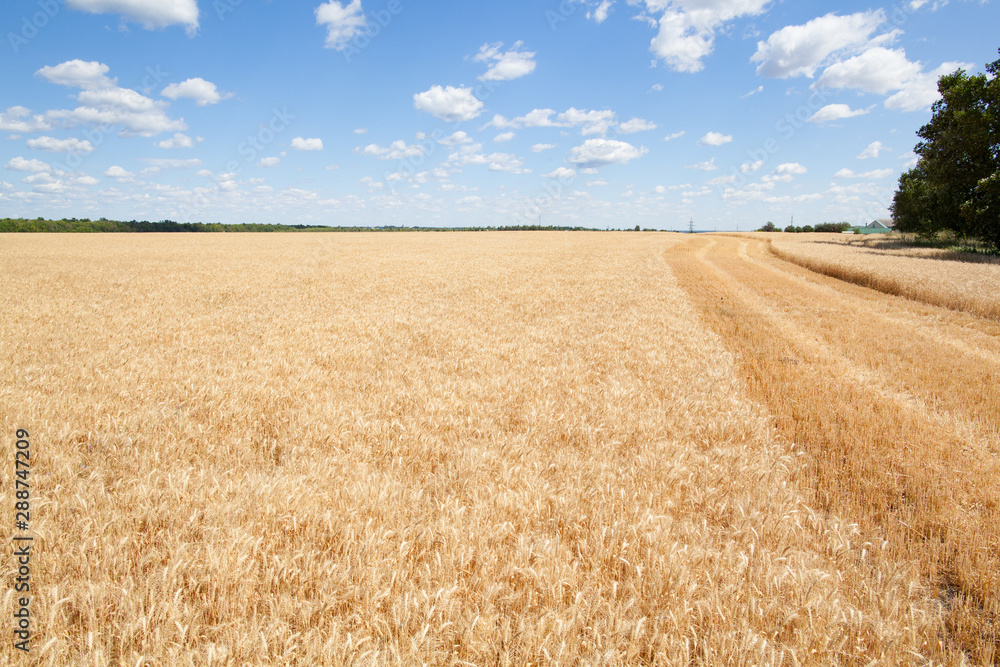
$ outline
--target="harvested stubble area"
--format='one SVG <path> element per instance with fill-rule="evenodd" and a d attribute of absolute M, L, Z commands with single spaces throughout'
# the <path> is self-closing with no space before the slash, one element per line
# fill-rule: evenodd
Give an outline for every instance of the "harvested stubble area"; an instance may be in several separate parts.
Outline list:
<path fill-rule="evenodd" d="M 32 653 L 16 657 L 6 629 L 2 661 L 46 665 L 179 665 L 870 664 L 919 664 L 988 659 L 957 632 L 976 622 L 998 593 L 986 559 L 996 557 L 994 492 L 970 490 L 958 499 L 950 471 L 927 501 L 905 484 L 900 497 L 915 532 L 940 527 L 939 509 L 957 501 L 968 515 L 950 531 L 979 530 L 964 542 L 940 538 L 942 556 L 967 555 L 971 587 L 993 585 L 991 594 L 972 599 L 958 579 L 944 598 L 934 572 L 857 500 L 884 458 L 905 466 L 964 437 L 959 463 L 995 486 L 995 410 L 979 416 L 958 397 L 919 391 L 863 357 L 825 357 L 841 339 L 814 342 L 807 306 L 846 310 L 865 298 L 793 273 L 787 278 L 813 291 L 777 315 L 764 275 L 779 282 L 784 269 L 738 252 L 740 240 L 720 241 L 734 263 L 758 266 L 749 286 L 701 253 L 711 241 L 661 234 L 505 233 L 495 234 L 7 236 L 0 239 L 0 412 L 4 457 L 0 495 L 6 525 L 13 526 L 13 433 L 28 428 L 33 448 Z M 920 428 L 908 449 L 893 430 L 867 452 L 869 427 L 854 421 L 796 434 L 795 421 L 827 423 L 829 407 L 808 399 L 819 377 L 885 401 L 857 407 L 905 415 L 892 428 Z M 934 312 L 888 310 L 871 315 L 902 326 L 920 322 L 920 341 L 942 339 L 970 373 L 996 370 L 997 339 L 957 325 L 936 329 Z M 777 318 L 774 336 L 802 348 L 751 347 L 753 333 L 724 325 L 744 313 L 750 325 Z M 764 376 L 796 383 L 783 409 L 780 384 L 762 389 L 753 359 L 766 371 L 801 369 L 803 374 Z M 0 617 L 11 623 L 15 594 L 6 587 Z M 9 548 L 2 560 L 7 582 L 17 568 Z"/>

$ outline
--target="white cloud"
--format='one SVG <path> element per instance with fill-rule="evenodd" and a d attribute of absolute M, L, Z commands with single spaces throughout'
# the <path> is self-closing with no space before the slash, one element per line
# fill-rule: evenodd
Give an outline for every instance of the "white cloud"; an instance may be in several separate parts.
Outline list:
<path fill-rule="evenodd" d="M 213 105 L 224 99 L 232 97 L 233 93 L 220 93 L 215 84 L 198 77 L 193 77 L 182 82 L 168 85 L 161 94 L 165 97 L 175 100 L 182 98 L 188 98 L 194 100 L 197 106 Z"/>
<path fill-rule="evenodd" d="M 355 149 L 360 154 L 384 160 L 399 160 L 423 155 L 425 151 L 421 145 L 417 144 L 408 145 L 402 140 L 398 140 L 386 147 L 380 146 L 376 144 L 370 144 L 362 149 Z M 456 138 L 453 134 L 452 137 L 441 141 L 444 145 L 454 145 L 454 143 L 446 143 L 450 139 L 453 141 L 462 141 L 462 138 Z"/>
<path fill-rule="evenodd" d="M 560 180 L 567 180 L 575 177 L 577 173 L 575 169 L 564 167 L 559 167 L 551 172 L 543 175 L 542 177 Z"/>
<path fill-rule="evenodd" d="M 263 168 L 272 168 L 277 166 L 281 162 L 281 158 L 277 157 L 266 157 L 258 160 L 257 166 Z"/>
<path fill-rule="evenodd" d="M 8 169 L 20 171 L 36 173 L 45 172 L 47 173 L 52 171 L 51 165 L 36 159 L 26 159 L 22 157 L 14 157 L 4 166 Z"/>
<path fill-rule="evenodd" d="M 693 169 L 703 171 L 713 171 L 719 168 L 715 165 L 715 158 L 712 158 L 711 160 L 686 166 L 685 168 Z"/>
<path fill-rule="evenodd" d="M 504 153 L 494 153 L 486 156 L 489 171 L 507 172 L 515 174 L 530 173 L 531 169 L 522 169 L 523 161 L 512 154 Z"/>
<path fill-rule="evenodd" d="M 740 96 L 740 99 L 746 99 L 757 94 L 758 94 L 764 90 L 764 86 L 762 84 L 756 88 Z"/>
<path fill-rule="evenodd" d="M 72 110 L 56 110 L 47 112 L 46 119 L 63 121 L 68 125 L 89 124 L 104 128 L 121 125 L 123 136 L 152 136 L 167 131 L 179 131 L 187 129 L 185 121 L 170 119 L 164 111 L 168 103 L 155 101 L 133 90 L 118 87 L 115 80 L 107 77 L 108 66 L 101 63 L 72 60 L 53 66 L 44 67 L 37 71 L 37 75 L 53 83 L 83 89 L 76 96 L 80 106 Z"/>
<path fill-rule="evenodd" d="M 783 163 L 774 170 L 774 174 L 779 176 L 788 175 L 801 175 L 807 173 L 808 170 L 805 166 L 798 163 Z"/>
<path fill-rule="evenodd" d="M 158 173 L 165 169 L 185 169 L 198 167 L 202 165 L 202 161 L 196 158 L 182 159 L 148 158 L 144 158 L 142 161 L 150 165 L 141 172 L 142 175 L 147 176 Z M 231 180 L 234 176 L 223 174 L 220 179 L 227 180 Z"/>
<path fill-rule="evenodd" d="M 45 66 L 36 71 L 35 75 L 55 84 L 79 88 L 86 90 L 109 88 L 115 86 L 116 81 L 106 76 L 110 68 L 105 64 L 94 61 L 83 61 L 79 59 L 75 59 L 53 66 Z"/>
<path fill-rule="evenodd" d="M 436 84 L 428 90 L 414 95 L 414 107 L 418 110 L 426 112 L 448 122 L 471 120 L 482 113 L 483 103 L 474 96 L 471 87 L 457 87 L 448 86 L 444 88 Z"/>
<path fill-rule="evenodd" d="M 608 17 L 610 9 L 613 4 L 611 0 L 601 0 L 600 4 L 592 11 L 588 11 L 587 18 L 592 20 L 599 24 L 604 22 Z"/>
<path fill-rule="evenodd" d="M 715 33 L 727 23 L 739 17 L 757 15 L 763 12 L 769 0 L 644 0 L 648 13 L 664 12 L 656 22 L 660 31 L 651 41 L 650 50 L 676 72 L 697 72 L 704 68 L 703 59 L 713 52 Z"/>
<path fill-rule="evenodd" d="M 365 134 L 368 132 L 368 128 L 357 128 L 353 130 L 353 133 L 356 134 L 360 135 Z"/>
<path fill-rule="evenodd" d="M 550 144 L 538 143 L 530 147 L 531 152 L 540 153 L 546 150 L 556 148 L 556 144 Z"/>
<path fill-rule="evenodd" d="M 758 42 L 758 48 L 750 61 L 759 63 L 756 71 L 760 75 L 772 78 L 786 78 L 794 76 L 812 76 L 821 64 L 836 53 L 869 44 L 872 35 L 886 19 L 884 11 L 876 10 L 857 13 L 845 16 L 830 13 L 801 25 L 787 26 L 771 34 L 766 42 Z"/>
<path fill-rule="evenodd" d="M 699 145 L 712 146 L 720 146 L 733 141 L 733 135 L 726 135 L 716 132 L 709 132 L 701 138 L 698 142 Z"/>
<path fill-rule="evenodd" d="M 157 143 L 157 146 L 164 149 L 189 148 L 194 145 L 192 138 L 182 133 L 175 133 L 172 138 Z"/>
<path fill-rule="evenodd" d="M 657 128 L 657 124 L 638 118 L 633 118 L 628 121 L 621 123 L 620 128 L 621 132 L 625 134 L 631 134 L 644 131 L 650 131 Z"/>
<path fill-rule="evenodd" d="M 895 173 L 893 169 L 885 169 L 877 170 L 861 173 L 856 173 L 852 170 L 844 167 L 834 174 L 834 178 L 857 179 L 879 179 L 884 178 Z"/>
<path fill-rule="evenodd" d="M 864 159 L 877 158 L 882 151 L 889 150 L 879 141 L 875 141 L 870 144 L 858 155 L 856 159 L 862 160 Z"/>
<path fill-rule="evenodd" d="M 919 158 L 915 152 L 909 151 L 898 158 L 904 162 L 901 168 L 903 170 L 908 170 L 914 168 L 918 164 Z"/>
<path fill-rule="evenodd" d="M 120 182 L 131 182 L 134 178 L 134 174 L 119 166 L 111 166 L 106 170 L 104 175 L 117 180 Z"/>
<path fill-rule="evenodd" d="M 666 136 L 663 140 L 668 142 L 680 137 L 686 134 L 686 131 L 679 131 Z"/>
<path fill-rule="evenodd" d="M 759 160 L 754 162 L 748 162 L 741 165 L 739 169 L 740 173 L 744 174 L 758 171 L 763 165 L 763 160 Z"/>
<path fill-rule="evenodd" d="M 361 5 L 361 0 L 352 0 L 348 6 L 334 0 L 321 5 L 315 10 L 317 25 L 325 25 L 327 29 L 325 47 L 341 51 L 345 49 L 351 40 L 361 33 L 367 24 Z"/>
<path fill-rule="evenodd" d="M 932 104 L 940 98 L 937 86 L 938 79 L 942 76 L 953 72 L 959 69 L 969 70 L 974 66 L 967 63 L 947 62 L 931 72 L 923 73 L 906 82 L 901 90 L 888 98 L 883 105 L 888 109 L 903 111 L 920 111 L 929 109 Z"/>
<path fill-rule="evenodd" d="M 776 168 L 771 175 L 764 176 L 762 179 L 763 182 L 788 182 L 792 181 L 794 176 L 804 174 L 808 171 L 806 167 L 798 163 L 783 163 Z"/>
<path fill-rule="evenodd" d="M 810 122 L 824 123 L 857 116 L 864 115 L 870 112 L 871 108 L 865 109 L 853 110 L 846 104 L 830 104 L 822 108 L 807 120 Z"/>
<path fill-rule="evenodd" d="M 52 128 L 42 115 L 30 116 L 30 110 L 22 106 L 11 106 L 4 112 L 0 112 L 0 131 L 17 132 L 36 132 L 49 130 Z"/>
<path fill-rule="evenodd" d="M 317 138 L 307 138 L 297 137 L 292 139 L 291 144 L 291 148 L 295 150 L 306 151 L 319 151 L 323 150 L 323 143 L 321 139 Z"/>
<path fill-rule="evenodd" d="M 89 141 L 73 138 L 61 140 L 46 136 L 42 136 L 27 141 L 27 146 L 32 149 L 41 150 L 52 152 L 71 153 L 88 153 L 94 151 L 94 146 Z"/>
<path fill-rule="evenodd" d="M 478 78 L 481 80 L 494 81 L 506 81 L 525 76 L 534 71 L 536 65 L 534 52 L 518 51 L 523 46 L 523 42 L 517 41 L 509 51 L 501 53 L 502 42 L 491 44 L 484 44 L 474 59 L 477 62 L 492 63 L 487 72 Z"/>
<path fill-rule="evenodd" d="M 881 47 L 875 47 L 847 60 L 830 65 L 813 85 L 813 88 L 831 88 L 835 89 L 852 88 L 859 89 L 870 93 L 885 94 L 893 90 L 899 90 L 905 82 L 911 80 L 920 74 L 921 66 L 908 60 L 903 49 L 892 50 Z"/>
<path fill-rule="evenodd" d="M 645 147 L 638 148 L 626 142 L 606 139 L 588 139 L 582 145 L 573 148 L 568 161 L 580 167 L 587 168 L 594 168 L 612 164 L 624 164 L 649 152 Z"/>
<path fill-rule="evenodd" d="M 184 25 L 189 34 L 194 34 L 199 26 L 199 12 L 196 0 L 165 0 L 161 1 L 139 0 L 67 0 L 67 7 L 93 13 L 118 13 L 148 29 L 156 29 L 174 25 Z"/>
<path fill-rule="evenodd" d="M 597 134 L 603 134 L 616 125 L 616 115 L 614 111 L 608 110 L 583 110 L 572 107 L 563 112 L 558 114 L 552 109 L 535 109 L 523 116 L 508 119 L 501 115 L 496 115 L 487 125 L 502 129 L 518 129 L 532 127 L 580 127 L 582 135 Z M 647 123 L 639 119 L 632 119 L 632 128 L 638 127 L 640 123 Z"/>
<path fill-rule="evenodd" d="M 605 186 L 609 184 L 608 180 L 602 179 L 597 179 L 586 183 L 587 187 L 594 187 Z"/>
<path fill-rule="evenodd" d="M 554 127 L 561 126 L 550 118 L 556 113 L 554 109 L 535 109 L 525 115 L 508 120 L 502 115 L 497 115 L 486 125 L 491 125 L 499 129 L 511 128 L 516 129 L 528 127 Z"/>
<path fill-rule="evenodd" d="M 494 137 L 493 141 L 496 143 L 505 143 L 510 141 L 516 136 L 514 132 L 508 132 L 502 133 Z"/>
<path fill-rule="evenodd" d="M 446 137 L 439 140 L 438 143 L 450 147 L 463 144 L 473 143 L 473 139 L 464 131 L 457 131 Z"/>
<path fill-rule="evenodd" d="M 599 111 L 593 110 L 580 110 L 572 107 L 556 117 L 561 126 L 568 127 L 580 126 L 582 135 L 597 134 L 604 134 L 614 124 L 615 112 L 608 110 Z"/>

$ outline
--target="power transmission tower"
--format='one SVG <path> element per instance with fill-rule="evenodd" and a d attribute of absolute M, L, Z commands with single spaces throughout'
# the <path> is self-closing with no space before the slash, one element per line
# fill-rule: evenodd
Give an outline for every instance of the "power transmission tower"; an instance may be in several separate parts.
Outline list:
<path fill-rule="evenodd" d="M 694 233 L 694 225 L 693 218 L 691 218 L 688 225 L 689 229 L 689 233 Z"/>

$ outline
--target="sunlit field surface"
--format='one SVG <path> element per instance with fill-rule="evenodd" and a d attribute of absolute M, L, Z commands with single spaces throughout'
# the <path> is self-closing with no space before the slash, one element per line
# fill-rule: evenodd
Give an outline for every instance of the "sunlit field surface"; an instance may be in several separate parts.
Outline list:
<path fill-rule="evenodd" d="M 6 547 L 0 662 L 47 665 L 482 665 L 975 664 L 996 661 L 1000 540 L 998 447 L 1000 324 L 849 284 L 778 259 L 757 239 L 672 233 L 506 233 L 430 234 L 0 235 L 0 424 L 3 446 L 0 497 L 7 534 L 14 536 L 14 441 L 17 428 L 32 435 L 31 653 L 13 649 L 16 559 Z"/>

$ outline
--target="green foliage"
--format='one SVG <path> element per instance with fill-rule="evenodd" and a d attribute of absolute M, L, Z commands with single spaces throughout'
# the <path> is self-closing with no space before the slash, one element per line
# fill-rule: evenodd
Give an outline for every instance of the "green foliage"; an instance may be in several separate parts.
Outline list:
<path fill-rule="evenodd" d="M 498 227 L 457 227 L 453 228 L 389 226 L 375 227 L 347 226 L 313 226 L 300 224 L 292 225 L 245 223 L 240 224 L 204 223 L 181 223 L 170 220 L 155 222 L 134 220 L 126 222 L 113 221 L 103 218 L 97 221 L 70 219 L 57 220 L 13 218 L 2 218 L 0 222 L 0 233 L 97 233 L 102 232 L 125 233 L 258 232 L 370 232 L 487 231 L 597 231 L 583 226 L 566 227 L 531 225 L 518 225 Z"/>
<path fill-rule="evenodd" d="M 918 131 L 921 140 L 914 149 L 919 157 L 917 166 L 901 175 L 891 209 L 897 230 L 931 237 L 941 232 L 952 232 L 960 238 L 974 238 L 1000 249 L 1000 75 L 1000 59 L 986 66 L 989 75 L 969 75 L 963 69 L 942 77 L 937 86 L 943 98 L 932 106 L 932 119 Z"/>
<path fill-rule="evenodd" d="M 852 229 L 852 224 L 845 222 L 840 222 L 838 223 L 822 223 L 815 226 L 813 231 L 821 233 L 840 233 Z"/>
<path fill-rule="evenodd" d="M 773 222 L 769 221 L 756 231 L 764 232 L 771 232 L 780 231 Z"/>
<path fill-rule="evenodd" d="M 810 225 L 806 225 L 801 228 L 802 233 L 810 233 L 814 232 L 814 228 Z"/>

